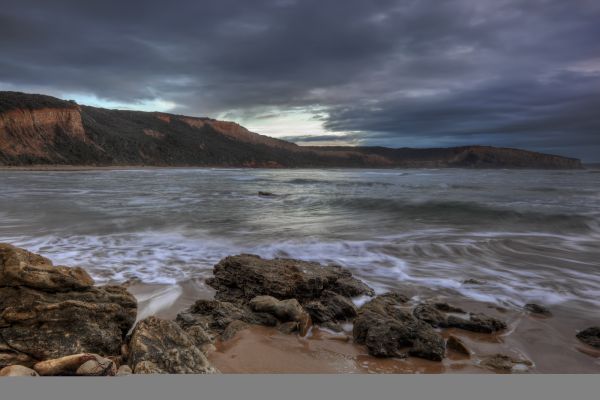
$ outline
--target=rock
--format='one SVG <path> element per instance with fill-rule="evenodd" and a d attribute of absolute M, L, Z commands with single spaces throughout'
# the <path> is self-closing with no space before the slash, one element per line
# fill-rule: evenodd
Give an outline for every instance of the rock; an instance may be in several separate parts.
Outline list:
<path fill-rule="evenodd" d="M 36 363 L 32 368 L 40 375 L 45 376 L 68 375 L 74 375 L 80 366 L 88 361 L 103 358 L 96 354 L 86 353 L 80 353 L 66 356 L 55 359 L 46 360 Z"/>
<path fill-rule="evenodd" d="M 271 192 L 261 191 L 259 191 L 258 194 L 259 196 L 266 197 L 273 197 L 276 195 Z"/>
<path fill-rule="evenodd" d="M 463 284 L 472 285 L 480 285 L 485 283 L 476 279 L 470 278 L 463 281 Z"/>
<path fill-rule="evenodd" d="M 527 303 L 529 304 L 525 304 L 524 309 L 530 312 L 530 313 L 537 314 L 548 317 L 552 316 L 552 313 L 545 307 L 541 305 L 533 303 Z"/>
<path fill-rule="evenodd" d="M 314 262 L 309 262 L 291 259 L 263 259 L 255 255 L 243 254 L 224 258 L 214 267 L 214 278 L 207 280 L 208 284 L 218 290 L 214 299 L 229 301 L 248 301 L 256 296 L 269 295 L 281 300 L 296 298 L 301 303 L 319 298 L 324 290 L 330 290 L 345 296 L 372 295 L 373 290 L 357 279 L 352 277 L 351 273 L 339 266 L 332 265 L 324 266 Z"/>
<path fill-rule="evenodd" d="M 482 365 L 492 369 L 508 372 L 513 371 L 517 372 L 521 372 L 529 367 L 533 365 L 531 361 L 525 360 L 517 360 L 510 357 L 506 355 L 500 354 L 495 354 L 490 356 L 485 357 L 481 362 Z"/>
<path fill-rule="evenodd" d="M 457 313 L 466 313 L 464 310 L 458 307 L 453 306 L 447 303 L 441 302 L 437 302 L 433 304 L 435 308 L 439 310 L 444 312 Z"/>
<path fill-rule="evenodd" d="M 371 355 L 386 357 L 402 357 L 408 355 L 424 358 L 436 361 L 441 361 L 445 354 L 445 344 L 443 338 L 435 332 L 431 326 L 417 319 L 409 313 L 400 309 L 399 306 L 406 300 L 405 296 L 393 293 L 378 296 L 360 308 L 357 317 L 354 321 L 353 337 L 355 342 L 366 345 Z"/>
<path fill-rule="evenodd" d="M 200 325 L 194 325 L 185 330 L 187 334 L 191 337 L 197 347 L 205 354 L 214 347 L 213 344 L 215 340 L 214 336 L 208 332 Z"/>
<path fill-rule="evenodd" d="M 596 327 L 591 327 L 581 331 L 576 334 L 576 337 L 583 342 L 591 346 L 596 348 L 600 348 L 600 327 L 594 326 Z"/>
<path fill-rule="evenodd" d="M 352 319 L 358 314 L 355 305 L 349 299 L 329 290 L 324 290 L 319 299 L 308 302 L 304 304 L 304 308 L 309 314 L 315 323 L 323 323 L 333 321 L 344 321 Z"/>
<path fill-rule="evenodd" d="M 202 373 L 212 373 L 216 371 L 199 348 L 195 345 L 194 341 L 177 323 L 153 317 L 149 317 L 137 323 L 131 334 L 129 342 L 129 366 L 133 365 L 134 373 L 142 373 L 138 371 L 155 371 L 151 373 L 160 373 L 151 365 L 145 364 L 139 365 L 144 361 L 148 361 L 154 364 L 158 370 L 173 374 Z"/>
<path fill-rule="evenodd" d="M 240 320 L 235 320 L 230 323 L 226 328 L 220 338 L 224 341 L 230 340 L 231 339 L 240 331 L 248 328 L 249 326 L 248 324 Z"/>
<path fill-rule="evenodd" d="M 93 286 L 94 282 L 87 272 L 81 268 L 72 268 L 61 266 L 53 266 L 52 262 L 46 258 L 23 249 L 20 249 L 9 244 L 0 243 L 0 287 L 23 286 L 31 288 L 49 291 L 64 291 L 88 289 Z"/>
<path fill-rule="evenodd" d="M 460 339 L 455 336 L 451 335 L 452 336 L 449 336 L 447 340 L 446 345 L 447 348 L 464 355 L 470 356 L 471 353 L 464 343 Z"/>
<path fill-rule="evenodd" d="M 13 365 L 0 369 L 0 376 L 39 376 L 35 370 L 19 365 Z"/>
<path fill-rule="evenodd" d="M 158 367 L 158 365 L 150 361 L 144 360 L 145 361 L 141 361 L 134 366 L 133 371 L 134 374 L 166 374 L 167 372 Z"/>
<path fill-rule="evenodd" d="M 298 322 L 293 321 L 289 321 L 281 324 L 276 328 L 282 333 L 287 334 L 291 334 L 299 330 L 299 326 Z"/>
<path fill-rule="evenodd" d="M 268 313 L 261 313 L 253 312 L 249 306 L 241 304 L 236 304 L 229 302 L 214 300 L 206 300 L 202 299 L 197 301 L 185 312 L 178 314 L 176 321 L 182 328 L 192 336 L 196 338 L 195 326 L 198 326 L 213 338 L 222 334 L 228 325 L 232 322 L 238 320 L 250 324 L 255 324 L 269 326 L 275 326 L 279 323 L 276 317 Z"/>
<path fill-rule="evenodd" d="M 425 303 L 416 306 L 413 310 L 413 315 L 418 319 L 434 327 L 445 327 L 447 324 L 447 319 L 445 315 L 432 305 Z"/>
<path fill-rule="evenodd" d="M 286 322 L 289 321 L 299 321 L 302 317 L 302 315 L 306 313 L 300 304 L 296 299 L 278 300 L 270 296 L 258 296 L 249 301 L 250 308 L 254 311 L 268 313 L 274 315 L 278 320 Z"/>
<path fill-rule="evenodd" d="M 33 365 L 36 361 L 61 358 L 65 356 L 82 353 L 95 353 L 107 355 L 119 355 L 122 341 L 135 321 L 137 310 L 137 301 L 125 288 L 118 286 L 92 287 L 93 282 L 83 270 L 64 267 L 53 267 L 50 261 L 41 256 L 4 244 L 0 247 L 0 333 L 0 367 L 9 364 Z"/>
<path fill-rule="evenodd" d="M 81 376 L 115 376 L 117 372 L 117 368 L 115 363 L 111 360 L 107 358 L 98 357 L 87 361 L 80 365 L 74 374 Z"/>
<path fill-rule="evenodd" d="M 116 375 L 117 376 L 124 376 L 131 375 L 133 372 L 131 368 L 127 365 L 121 365 L 118 369 Z"/>
<path fill-rule="evenodd" d="M 498 319 L 479 313 L 469 313 L 469 319 L 459 317 L 451 315 L 447 317 L 447 326 L 466 330 L 474 332 L 489 333 L 493 333 L 507 328 L 506 323 Z"/>

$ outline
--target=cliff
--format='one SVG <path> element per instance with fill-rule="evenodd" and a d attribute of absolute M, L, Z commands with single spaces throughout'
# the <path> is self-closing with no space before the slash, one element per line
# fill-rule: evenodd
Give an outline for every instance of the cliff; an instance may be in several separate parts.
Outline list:
<path fill-rule="evenodd" d="M 490 168 L 581 168 L 580 160 L 515 149 L 476 146 L 430 149 L 396 149 L 380 147 L 302 147 L 285 141 L 254 133 L 235 123 L 166 113 L 113 110 L 84 106 L 47 96 L 14 92 L 0 92 L 0 165 L 13 166 L 42 165 L 75 165 L 100 166 L 123 165 L 177 166 L 269 167 L 467 167 Z"/>

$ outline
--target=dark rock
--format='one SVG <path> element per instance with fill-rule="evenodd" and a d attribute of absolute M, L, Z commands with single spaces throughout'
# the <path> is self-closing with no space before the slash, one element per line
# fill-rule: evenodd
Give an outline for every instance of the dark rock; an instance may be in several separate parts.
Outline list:
<path fill-rule="evenodd" d="M 35 370 L 19 365 L 12 365 L 1 369 L 0 372 L 0 376 L 38 376 L 38 374 Z"/>
<path fill-rule="evenodd" d="M 274 193 L 270 192 L 263 191 L 259 191 L 258 194 L 259 196 L 266 197 L 274 197 L 275 195 Z"/>
<path fill-rule="evenodd" d="M 464 310 L 458 307 L 453 306 L 447 303 L 442 302 L 438 302 L 433 304 L 435 308 L 439 310 L 444 312 L 457 313 L 466 313 Z"/>
<path fill-rule="evenodd" d="M 194 341 L 177 323 L 153 317 L 149 317 L 137 323 L 131 334 L 129 342 L 129 365 L 134 367 L 134 373 L 142 373 L 142 371 L 156 371 L 152 365 L 144 364 L 140 365 L 144 360 L 152 363 L 160 370 L 170 374 L 206 373 L 212 373 L 216 371 L 210 364 L 200 349 L 195 345 Z"/>
<path fill-rule="evenodd" d="M 418 319 L 425 322 L 433 327 L 445 327 L 447 324 L 447 319 L 445 315 L 432 305 L 425 303 L 416 306 L 413 310 L 413 315 Z"/>
<path fill-rule="evenodd" d="M 441 336 L 436 333 L 430 325 L 418 320 L 411 314 L 398 308 L 407 299 L 399 294 L 391 293 L 386 295 L 378 296 L 361 307 L 354 322 L 353 336 L 356 343 L 365 344 L 371 355 L 386 357 L 402 357 L 408 355 L 439 361 L 443 359 L 445 352 L 445 343 Z"/>
<path fill-rule="evenodd" d="M 217 290 L 215 297 L 217 300 L 236 301 L 248 301 L 256 296 L 265 295 L 272 296 L 280 300 L 295 298 L 301 303 L 319 298 L 324 290 L 330 290 L 345 296 L 355 296 L 365 294 L 372 295 L 373 291 L 362 282 L 352 277 L 350 272 L 334 265 L 324 266 L 317 263 L 290 259 L 277 259 L 267 260 L 255 255 L 244 254 L 223 258 L 214 268 L 214 278 L 206 282 Z"/>
<path fill-rule="evenodd" d="M 464 343 L 460 339 L 455 336 L 451 335 L 452 336 L 449 336 L 447 340 L 446 345 L 447 348 L 464 355 L 470 356 L 471 353 Z"/>
<path fill-rule="evenodd" d="M 323 323 L 333 321 L 343 321 L 353 319 L 357 314 L 356 308 L 353 302 L 349 299 L 329 290 L 324 290 L 319 299 L 308 302 L 304 305 L 304 309 L 308 312 L 315 323 Z"/>
<path fill-rule="evenodd" d="M 524 309 L 534 314 L 537 314 L 548 317 L 552 316 L 552 313 L 545 307 L 541 305 L 533 303 L 529 303 L 524 306 Z"/>
<path fill-rule="evenodd" d="M 581 331 L 576 334 L 576 337 L 583 342 L 591 346 L 596 348 L 600 348 L 600 327 L 594 326 L 596 327 L 591 327 Z"/>
<path fill-rule="evenodd" d="M 29 366 L 40 360 L 54 359 L 69 355 L 81 353 L 96 353 L 104 355 L 119 355 L 122 341 L 135 321 L 137 310 L 137 301 L 124 287 L 118 286 L 93 287 L 91 278 L 82 270 L 63 267 L 53 267 L 50 261 L 40 256 L 9 245 L 0 245 L 0 340 L 0 366 L 17 363 Z"/>
<path fill-rule="evenodd" d="M 463 281 L 463 284 L 472 285 L 480 285 L 485 283 L 476 279 L 470 278 Z"/>
<path fill-rule="evenodd" d="M 451 315 L 447 317 L 447 326 L 475 332 L 488 333 L 493 333 L 507 328 L 506 323 L 498 319 L 479 313 L 469 313 L 469 319 L 459 317 Z"/>
<path fill-rule="evenodd" d="M 220 338 L 224 341 L 230 340 L 231 339 L 240 331 L 248 328 L 249 326 L 248 324 L 244 322 L 239 320 L 235 320 L 230 323 L 229 324 L 225 329 Z"/>

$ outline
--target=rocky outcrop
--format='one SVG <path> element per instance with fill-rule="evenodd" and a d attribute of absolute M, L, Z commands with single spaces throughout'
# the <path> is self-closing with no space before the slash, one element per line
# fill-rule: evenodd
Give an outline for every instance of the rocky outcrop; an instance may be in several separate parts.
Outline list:
<path fill-rule="evenodd" d="M 264 295 L 272 296 L 280 300 L 294 298 L 302 302 L 318 299 L 326 290 L 349 297 L 373 294 L 373 290 L 365 284 L 352 276 L 350 272 L 337 265 L 324 266 L 314 262 L 280 258 L 267 260 L 255 255 L 243 254 L 242 255 L 226 257 L 213 268 L 214 278 L 207 280 L 208 284 L 218 290 L 214 299 L 230 301 L 248 301 L 257 296 Z"/>
<path fill-rule="evenodd" d="M 384 295 L 378 296 L 360 308 L 357 317 L 354 321 L 353 336 L 356 343 L 365 344 L 371 355 L 383 357 L 405 357 L 409 355 L 441 362 L 445 355 L 445 343 L 442 337 L 428 324 L 417 319 L 408 312 L 401 309 L 402 304 L 406 302 L 406 297 L 395 293 L 389 293 Z"/>
<path fill-rule="evenodd" d="M 49 164 L 72 165 L 131 165 L 265 167 L 271 168 L 292 167 L 464 167 L 487 168 L 582 168 L 579 160 L 515 149 L 475 146 L 429 149 L 370 147 L 307 147 L 251 132 L 234 122 L 161 113 L 114 110 L 83 106 L 47 96 L 14 92 L 0 92 L 0 165 L 40 165 Z"/>
<path fill-rule="evenodd" d="M 149 317 L 136 324 L 129 341 L 129 364 L 134 373 L 202 374 L 216 372 L 200 349 L 196 345 L 194 341 L 177 323 L 153 317 Z"/>
<path fill-rule="evenodd" d="M 123 339 L 135 321 L 137 309 L 136 299 L 122 286 L 95 287 L 92 280 L 86 272 L 79 268 L 56 267 L 46 258 L 6 244 L 0 244 L 0 366 L 15 364 L 30 366 L 39 361 L 58 358 L 79 353 L 95 353 L 106 356 L 119 356 Z"/>

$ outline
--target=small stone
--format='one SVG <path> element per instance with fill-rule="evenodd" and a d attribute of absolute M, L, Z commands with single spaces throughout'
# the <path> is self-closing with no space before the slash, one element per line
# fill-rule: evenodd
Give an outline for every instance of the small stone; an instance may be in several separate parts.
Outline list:
<path fill-rule="evenodd" d="M 116 375 L 117 371 L 116 365 L 113 361 L 106 358 L 99 357 L 85 362 L 77 369 L 75 374 L 81 376 L 112 376 Z"/>
<path fill-rule="evenodd" d="M 531 313 L 549 317 L 553 314 L 545 307 L 541 305 L 533 303 L 529 303 L 524 306 L 524 309 L 530 312 Z"/>
<path fill-rule="evenodd" d="M 506 355 L 500 354 L 496 354 L 486 357 L 482 360 L 481 364 L 492 369 L 508 372 L 514 371 L 515 372 L 523 372 L 533 365 L 532 361 L 526 360 L 517 360 L 510 357 Z"/>
<path fill-rule="evenodd" d="M 468 319 L 450 315 L 447 320 L 447 326 L 466 330 L 474 332 L 489 333 L 493 333 L 507 328 L 506 323 L 498 319 L 479 313 L 471 313 Z"/>
<path fill-rule="evenodd" d="M 446 344 L 447 348 L 464 355 L 470 356 L 471 352 L 469 350 L 461 340 L 455 336 L 452 335 L 448 337 Z"/>
<path fill-rule="evenodd" d="M 596 326 L 595 327 L 591 327 L 581 331 L 575 335 L 576 337 L 583 342 L 591 346 L 596 348 L 600 348 L 600 327 Z"/>
<path fill-rule="evenodd" d="M 121 365 L 117 371 L 116 376 L 125 376 L 130 375 L 133 373 L 131 368 L 127 365 Z"/>
<path fill-rule="evenodd" d="M 0 369 L 0 376 L 39 376 L 35 370 L 19 365 L 13 365 Z"/>

